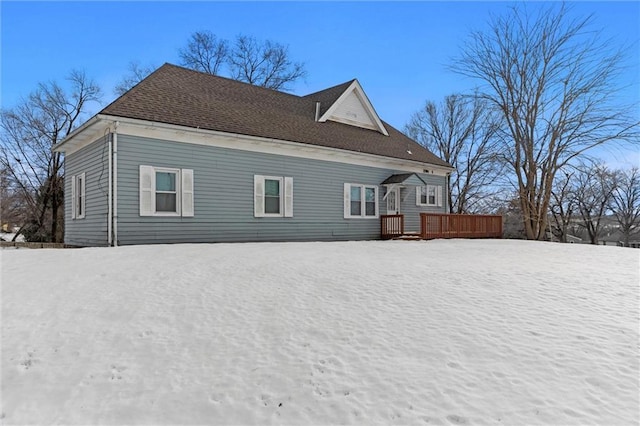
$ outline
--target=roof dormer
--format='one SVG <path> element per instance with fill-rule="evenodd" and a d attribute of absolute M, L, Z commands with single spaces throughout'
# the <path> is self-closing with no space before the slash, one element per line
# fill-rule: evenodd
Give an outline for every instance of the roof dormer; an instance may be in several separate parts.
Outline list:
<path fill-rule="evenodd" d="M 388 137 L 388 133 L 372 105 L 357 80 L 354 80 L 346 89 L 329 107 L 318 119 L 319 122 L 333 121 L 345 124 L 377 131 Z"/>

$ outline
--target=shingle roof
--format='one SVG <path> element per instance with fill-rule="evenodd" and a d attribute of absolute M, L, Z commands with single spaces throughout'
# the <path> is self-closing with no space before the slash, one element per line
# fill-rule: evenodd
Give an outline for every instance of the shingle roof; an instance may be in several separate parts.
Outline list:
<path fill-rule="evenodd" d="M 393 184 L 403 183 L 415 175 L 417 178 L 421 183 L 426 185 L 426 182 L 419 176 L 415 173 L 406 173 L 404 174 L 396 174 L 392 175 L 386 179 L 380 184 L 382 185 Z"/>
<path fill-rule="evenodd" d="M 340 96 L 355 80 L 355 79 L 349 81 L 333 87 L 304 96 L 304 98 L 312 100 L 314 103 L 319 101 L 321 103 L 320 112 L 321 117 Z"/>
<path fill-rule="evenodd" d="M 101 114 L 138 119 L 203 129 L 270 138 L 428 163 L 448 167 L 448 164 L 388 124 L 383 122 L 390 135 L 386 136 L 376 131 L 330 121 L 315 122 L 315 102 L 319 100 L 324 111 L 349 87 L 353 80 L 316 93 L 301 97 L 187 69 L 169 64 L 165 64 L 101 111 Z"/>

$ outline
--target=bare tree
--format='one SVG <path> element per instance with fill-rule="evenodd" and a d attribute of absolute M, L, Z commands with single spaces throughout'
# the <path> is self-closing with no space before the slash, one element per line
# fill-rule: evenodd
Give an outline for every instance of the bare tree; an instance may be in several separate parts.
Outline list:
<path fill-rule="evenodd" d="M 214 75 L 218 75 L 221 67 L 227 61 L 229 52 L 227 40 L 219 39 L 209 31 L 198 31 L 193 33 L 190 37 L 186 47 L 179 49 L 179 55 L 182 65 L 188 68 Z"/>
<path fill-rule="evenodd" d="M 622 170 L 618 172 L 618 183 L 612 195 L 611 209 L 619 225 L 619 228 L 624 238 L 624 243 L 625 247 L 629 246 L 630 237 L 640 231 L 640 169 L 635 167 L 628 170 Z"/>
<path fill-rule="evenodd" d="M 522 214 L 519 201 L 516 195 L 505 193 L 504 198 L 500 200 L 496 199 L 494 204 L 498 206 L 495 213 L 503 217 L 503 238 L 512 239 L 525 239 L 526 237 L 522 220 L 521 219 Z"/>
<path fill-rule="evenodd" d="M 451 68 L 457 73 L 482 80 L 486 85 L 481 96 L 502 113 L 506 127 L 505 140 L 509 140 L 507 160 L 513 172 L 521 206 L 527 239 L 545 239 L 553 181 L 557 172 L 572 160 L 593 148 L 611 141 L 622 142 L 637 133 L 638 122 L 629 117 L 627 109 L 614 103 L 615 93 L 620 89 L 616 84 L 624 55 L 611 40 L 602 40 L 600 34 L 590 30 L 592 18 L 571 19 L 566 4 L 539 10 L 537 14 L 530 13 L 526 4 L 516 6 L 505 16 L 492 19 L 488 30 L 473 32 L 461 55 L 455 60 Z"/>
<path fill-rule="evenodd" d="M 564 174 L 556 177 L 553 184 L 550 205 L 550 209 L 552 224 L 552 234 L 561 242 L 566 243 L 570 227 L 577 209 L 573 179 L 575 172 L 564 172 Z"/>
<path fill-rule="evenodd" d="M 194 70 L 214 75 L 223 75 L 239 81 L 276 90 L 286 91 L 290 89 L 289 85 L 306 76 L 305 63 L 292 61 L 287 46 L 267 40 L 259 41 L 254 37 L 238 35 L 232 44 L 209 31 L 204 30 L 195 32 L 191 35 L 185 47 L 178 50 L 181 65 Z M 149 74 L 151 70 L 147 68 L 140 68 L 136 63 L 132 63 L 128 74 L 116 88 L 117 94 L 122 94 Z"/>
<path fill-rule="evenodd" d="M 612 197 L 617 184 L 616 174 L 600 163 L 593 164 L 583 164 L 577 168 L 577 172 L 575 176 L 575 192 L 574 194 L 576 206 L 581 218 L 580 226 L 585 229 L 590 240 L 590 244 L 598 244 L 598 240 L 601 234 L 602 221 L 609 209 Z"/>
<path fill-rule="evenodd" d="M 259 42 L 253 37 L 238 35 L 235 44 L 230 53 L 229 60 L 230 74 L 233 79 L 276 90 L 288 90 L 290 84 L 307 75 L 303 64 L 299 62 L 292 62 L 289 58 L 288 47 L 271 41 Z"/>
<path fill-rule="evenodd" d="M 28 211 L 26 207 L 29 204 L 25 201 L 19 186 L 15 184 L 9 172 L 6 168 L 0 168 L 0 232 L 5 231 L 12 232 L 14 227 L 26 223 L 28 218 Z"/>
<path fill-rule="evenodd" d="M 28 228 L 30 233 L 40 240 L 61 241 L 63 233 L 60 224 L 63 201 L 63 164 L 61 154 L 52 151 L 52 146 L 61 141 L 71 132 L 82 118 L 89 102 L 100 100 L 100 89 L 95 83 L 87 78 L 83 71 L 71 71 L 68 77 L 69 85 L 68 92 L 55 82 L 41 83 L 36 90 L 14 108 L 1 111 L 0 123 L 0 167 L 6 171 L 6 179 L 20 192 L 29 216 Z"/>
<path fill-rule="evenodd" d="M 415 113 L 405 128 L 407 135 L 441 157 L 455 168 L 448 182 L 448 204 L 451 213 L 470 213 L 478 210 L 491 191 L 491 185 L 500 171 L 497 148 L 496 133 L 499 126 L 499 117 L 480 99 L 476 96 L 450 95 L 439 105 L 429 100 L 423 109 Z"/>
<path fill-rule="evenodd" d="M 114 90 L 117 95 L 120 96 L 122 95 L 133 87 L 155 70 L 157 67 L 153 65 L 145 66 L 141 66 L 138 61 L 131 61 L 128 66 L 128 72 L 120 81 L 115 87 Z"/>

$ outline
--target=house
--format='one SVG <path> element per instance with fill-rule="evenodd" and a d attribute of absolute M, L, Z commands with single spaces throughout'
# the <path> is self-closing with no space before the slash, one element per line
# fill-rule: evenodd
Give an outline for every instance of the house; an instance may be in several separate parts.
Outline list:
<path fill-rule="evenodd" d="M 568 234 L 565 236 L 567 244 L 568 243 L 574 244 L 578 244 L 583 243 L 583 239 L 579 237 L 569 234 Z"/>
<path fill-rule="evenodd" d="M 99 246 L 162 243 L 379 239 L 381 214 L 406 212 L 406 228 L 419 228 L 419 212 L 446 212 L 446 180 L 453 167 L 380 119 L 357 79 L 305 96 L 298 96 L 165 64 L 78 128 L 53 149 L 65 153 L 65 243 L 80 246 Z"/>
<path fill-rule="evenodd" d="M 606 235 L 599 238 L 599 244 L 604 245 L 624 247 L 625 245 L 625 234 L 619 229 L 617 228 L 612 231 L 609 230 Z M 632 232 L 629 236 L 628 246 L 631 247 L 636 248 L 640 247 L 640 233 L 636 232 Z"/>

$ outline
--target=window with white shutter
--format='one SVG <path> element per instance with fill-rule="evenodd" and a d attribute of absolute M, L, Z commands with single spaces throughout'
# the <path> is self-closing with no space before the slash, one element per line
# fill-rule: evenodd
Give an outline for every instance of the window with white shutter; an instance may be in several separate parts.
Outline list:
<path fill-rule="evenodd" d="M 71 215 L 72 219 L 81 219 L 85 218 L 86 200 L 86 173 L 71 176 L 71 199 L 72 203 L 71 208 Z"/>
<path fill-rule="evenodd" d="M 194 174 L 192 169 L 180 169 L 164 168 L 141 165 L 139 175 L 139 216 L 171 216 L 194 217 Z"/>
<path fill-rule="evenodd" d="M 282 177 L 254 175 L 254 217 L 293 217 L 293 177 Z"/>

